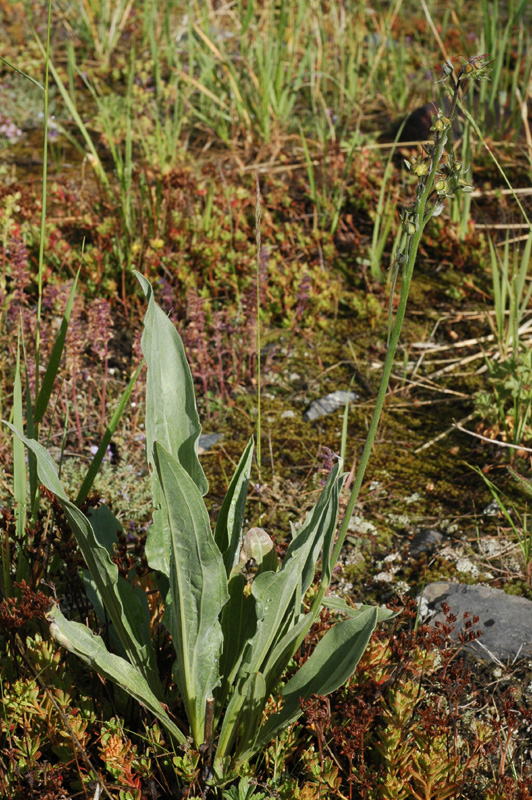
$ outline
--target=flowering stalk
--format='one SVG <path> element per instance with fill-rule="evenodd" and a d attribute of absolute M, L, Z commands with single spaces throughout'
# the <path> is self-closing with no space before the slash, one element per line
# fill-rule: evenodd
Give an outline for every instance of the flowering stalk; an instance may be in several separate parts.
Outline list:
<path fill-rule="evenodd" d="M 448 61 L 443 65 L 441 82 L 447 83 L 452 99 L 448 118 L 439 110 L 431 128 L 434 134 L 434 144 L 425 147 L 425 156 L 406 164 L 418 179 L 415 200 L 411 205 L 401 209 L 401 219 L 408 239 L 405 250 L 397 254 L 396 262 L 402 271 L 401 290 L 398 308 L 389 339 L 383 372 L 370 427 L 332 557 L 332 563 L 336 563 L 347 533 L 348 526 L 358 497 L 377 432 L 383 408 L 406 310 L 407 301 L 419 246 L 425 228 L 431 217 L 439 215 L 443 209 L 445 200 L 459 190 L 468 191 L 472 190 L 463 177 L 464 169 L 463 164 L 456 160 L 452 151 L 448 154 L 446 162 L 441 164 L 462 87 L 469 79 L 482 80 L 488 79 L 489 63 L 485 54 L 464 60 L 456 78 L 452 64 Z"/>

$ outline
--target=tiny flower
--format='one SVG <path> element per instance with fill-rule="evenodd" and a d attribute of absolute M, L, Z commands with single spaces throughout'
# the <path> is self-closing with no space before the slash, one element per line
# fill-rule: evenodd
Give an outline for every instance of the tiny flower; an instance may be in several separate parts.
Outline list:
<path fill-rule="evenodd" d="M 437 132 L 442 132 L 451 126 L 451 121 L 443 115 L 439 115 L 435 120 L 433 124 L 429 130 Z"/>
<path fill-rule="evenodd" d="M 441 70 L 442 74 L 446 77 L 447 77 L 453 74 L 454 68 L 452 63 L 449 59 L 447 60 L 446 60 L 442 66 Z"/>
<path fill-rule="evenodd" d="M 420 177 L 427 174 L 428 172 L 428 167 L 427 163 L 423 162 L 415 164 L 412 168 L 412 172 L 419 177 Z"/>
<path fill-rule="evenodd" d="M 449 192 L 449 185 L 447 181 L 442 178 L 434 182 L 434 187 L 440 196 L 441 197 L 445 197 Z"/>
<path fill-rule="evenodd" d="M 474 187 L 466 182 L 465 180 L 461 179 L 460 179 L 458 183 L 458 185 L 462 192 L 469 193 L 473 191 Z"/>
<path fill-rule="evenodd" d="M 112 462 L 113 455 L 112 450 L 110 445 L 107 445 L 106 453 L 103 457 L 102 461 L 108 461 Z M 90 453 L 94 456 L 96 455 L 99 449 L 96 445 L 91 445 L 89 449 Z"/>
<path fill-rule="evenodd" d="M 488 80 L 490 71 L 489 66 L 493 62 L 488 60 L 488 54 L 482 54 L 484 55 L 474 56 L 465 61 L 463 58 L 463 64 L 459 76 L 459 80 L 472 77 L 476 80 Z"/>

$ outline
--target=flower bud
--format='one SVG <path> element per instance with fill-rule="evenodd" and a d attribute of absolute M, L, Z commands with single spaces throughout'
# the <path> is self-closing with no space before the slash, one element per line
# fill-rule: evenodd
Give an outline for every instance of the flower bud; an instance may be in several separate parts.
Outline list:
<path fill-rule="evenodd" d="M 413 166 L 412 168 L 412 172 L 419 177 L 420 177 L 427 174 L 428 172 L 428 168 L 427 164 L 422 162 L 423 163 L 418 163 Z"/>
<path fill-rule="evenodd" d="M 435 120 L 431 128 L 432 131 L 442 132 L 452 125 L 450 120 L 444 116 L 440 114 Z"/>

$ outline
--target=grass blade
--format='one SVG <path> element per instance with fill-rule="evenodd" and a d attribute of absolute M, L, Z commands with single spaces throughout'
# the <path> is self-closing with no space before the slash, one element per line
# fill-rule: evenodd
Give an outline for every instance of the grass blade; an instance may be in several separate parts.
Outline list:
<path fill-rule="evenodd" d="M 15 507 L 16 533 L 20 555 L 20 549 L 25 537 L 25 532 L 27 513 L 27 484 L 25 454 L 25 449 L 23 444 L 15 434 L 13 440 L 13 483 Z M 22 396 L 20 356 L 20 340 L 18 341 L 13 396 L 13 423 L 16 428 L 23 430 L 24 426 Z"/>
<path fill-rule="evenodd" d="M 134 373 L 127 386 L 124 392 L 109 424 L 103 436 L 97 451 L 92 460 L 85 477 L 79 490 L 76 499 L 76 505 L 80 505 L 86 498 L 92 487 L 96 476 L 111 440 L 125 409 L 144 363 L 143 361 Z"/>
<path fill-rule="evenodd" d="M 39 425 L 43 418 L 46 412 L 55 381 L 59 368 L 68 329 L 69 322 L 80 272 L 78 269 L 68 300 L 59 331 L 55 340 L 51 353 L 50 358 L 35 405 L 34 414 L 33 416 L 35 425 Z"/>

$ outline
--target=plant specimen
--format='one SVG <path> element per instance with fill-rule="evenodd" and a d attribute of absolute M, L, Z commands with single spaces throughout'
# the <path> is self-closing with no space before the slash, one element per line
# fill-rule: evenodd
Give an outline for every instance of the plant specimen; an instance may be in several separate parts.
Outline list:
<path fill-rule="evenodd" d="M 392 632 L 378 630 L 360 661 L 354 679 L 329 697 L 313 697 L 304 702 L 304 722 L 310 744 L 305 762 L 317 761 L 319 768 L 312 783 L 314 787 L 334 772 L 329 765 L 334 764 L 339 782 L 334 796 L 360 800 L 406 800 L 491 797 L 521 798 L 520 788 L 529 779 L 526 757 L 520 757 L 518 743 L 529 725 L 530 713 L 527 708 L 518 708 L 510 692 L 494 692 L 493 683 L 472 682 L 472 674 L 461 653 L 464 644 L 479 637 L 478 618 L 464 615 L 458 644 L 450 639 L 458 620 L 445 605 L 446 622 L 434 625 L 417 624 L 417 602 L 408 598 L 395 620 Z"/>
<path fill-rule="evenodd" d="M 146 547 L 148 562 L 157 573 L 160 591 L 166 607 L 164 622 L 171 634 L 176 656 L 174 678 L 184 704 L 195 749 L 202 748 L 206 778 L 212 775 L 210 764 L 214 748 L 214 770 L 220 779 L 248 759 L 301 714 L 299 698 L 334 690 L 350 676 L 378 620 L 391 616 L 385 609 L 363 608 L 339 622 L 324 636 L 309 659 L 283 688 L 284 707 L 264 720 L 263 709 L 318 614 L 332 575 L 332 555 L 341 488 L 345 479 L 337 462 L 316 506 L 294 536 L 281 566 L 270 538 L 258 527 L 244 533 L 243 519 L 253 448 L 250 442 L 234 475 L 213 536 L 202 496 L 208 488 L 195 449 L 200 429 L 196 409 L 191 375 L 177 331 L 154 300 L 149 282 L 138 276 L 149 299 L 142 344 L 148 367 L 146 419 L 147 447 L 155 512 Z M 86 586 L 97 611 L 106 610 L 120 655 L 109 653 L 102 639 L 83 625 L 67 621 L 57 605 L 50 613 L 51 630 L 56 639 L 125 689 L 154 713 L 173 737 L 186 748 L 187 739 L 168 713 L 151 639 L 146 595 L 121 575 L 110 557 L 109 531 L 120 527 L 104 505 L 85 516 L 66 496 L 48 452 L 34 441 L 23 439 L 37 459 L 40 481 L 57 497 L 74 532 L 87 565 Z M 321 555 L 320 589 L 310 601 L 307 597 Z M 247 562 L 257 565 L 250 581 Z"/>
<path fill-rule="evenodd" d="M 401 218 L 405 235 L 404 243 L 396 255 L 393 267 L 392 292 L 397 279 L 401 280 L 400 296 L 394 322 L 390 321 L 387 351 L 373 415 L 334 553 L 335 561 L 346 535 L 351 515 L 356 504 L 377 431 L 387 391 L 404 318 L 419 245 L 425 228 L 432 218 L 441 214 L 445 200 L 460 191 L 471 191 L 470 187 L 464 177 L 465 169 L 463 164 L 455 159 L 453 152 L 449 152 L 446 161 L 442 161 L 462 87 L 471 79 L 483 81 L 489 78 L 489 62 L 487 56 L 483 55 L 464 60 L 455 79 L 453 63 L 447 62 L 443 65 L 441 81 L 449 90 L 452 98 L 448 117 L 439 109 L 431 129 L 434 134 L 434 144 L 424 146 L 424 155 L 407 164 L 417 180 L 414 201 L 401 209 Z M 392 297 L 389 304 L 391 313 Z"/>
<path fill-rule="evenodd" d="M 528 314 L 529 302 L 532 295 L 532 288 L 527 285 L 527 277 L 532 248 L 532 233 L 529 233 L 521 252 L 518 250 L 510 251 L 510 236 L 506 236 L 502 256 L 497 250 L 491 238 L 489 239 L 495 316 L 495 323 L 493 327 L 499 352 L 500 358 L 504 359 L 510 351 L 516 352 L 519 347 L 522 334 L 528 326 L 529 320 Z"/>
<path fill-rule="evenodd" d="M 517 446 L 529 436 L 530 427 L 529 420 L 532 407 L 532 363 L 530 349 L 524 337 L 531 323 L 528 311 L 532 288 L 526 284 L 532 246 L 532 234 L 528 234 L 521 253 L 510 254 L 510 241 L 507 235 L 502 256 L 498 254 L 493 243 L 489 240 L 491 258 L 495 320 L 493 326 L 498 352 L 493 355 L 486 355 L 486 366 L 489 378 L 488 390 L 476 392 L 475 400 L 476 408 L 489 423 L 497 423 L 502 428 L 506 440 Z"/>
<path fill-rule="evenodd" d="M 510 501 L 498 487 L 477 467 L 473 467 L 476 473 L 483 479 L 499 509 L 514 535 L 521 552 L 524 570 L 527 582 L 531 583 L 532 559 L 532 528 L 530 520 L 530 514 L 526 507 L 522 514 L 514 507 L 510 508 Z M 532 494 L 532 483 L 514 471 L 510 469 L 511 474 L 520 488 L 529 498 Z"/>
<path fill-rule="evenodd" d="M 474 399 L 476 407 L 488 421 L 495 422 L 502 428 L 505 440 L 517 447 L 530 436 L 530 417 L 532 410 L 532 351 L 522 345 L 510 356 L 500 362 L 487 358 L 486 363 L 490 380 L 489 391 L 478 392 Z"/>
<path fill-rule="evenodd" d="M 292 528 L 292 539 L 281 564 L 269 535 L 259 527 L 244 531 L 245 505 L 253 455 L 253 440 L 245 449 L 232 480 L 213 533 L 203 498 L 208 486 L 196 452 L 200 429 L 191 374 L 177 330 L 154 300 L 151 284 L 140 273 L 136 274 L 148 301 L 142 347 L 148 370 L 146 392 L 146 450 L 151 479 L 154 512 L 145 552 L 165 608 L 163 622 L 171 637 L 175 655 L 173 675 L 188 721 L 187 733 L 172 719 L 152 640 L 147 596 L 129 574 L 122 575 L 112 556 L 119 523 L 104 505 L 84 512 L 67 497 L 49 453 L 37 441 L 20 433 L 20 412 L 12 428 L 36 460 L 38 479 L 59 504 L 74 534 L 87 567 L 84 577 L 87 591 L 102 624 L 109 624 L 110 639 L 118 653 L 111 652 L 102 638 L 83 624 L 67 620 L 57 604 L 48 614 L 51 633 L 57 641 L 130 694 L 156 716 L 175 741 L 186 751 L 191 742 L 202 758 L 199 788 L 210 782 L 222 784 L 302 714 L 301 700 L 335 691 L 352 675 L 378 622 L 392 617 L 392 611 L 364 606 L 355 609 L 338 602 L 334 608 L 345 616 L 327 630 L 309 657 L 287 681 L 288 666 L 327 602 L 326 596 L 364 476 L 377 431 L 402 326 L 417 253 L 423 230 L 432 217 L 441 213 L 445 199 L 467 186 L 463 167 L 450 152 L 446 162 L 441 162 L 461 86 L 470 78 L 484 79 L 488 65 L 484 56 L 464 61 L 455 80 L 452 65 L 445 63 L 441 79 L 450 83 L 453 99 L 449 118 L 440 111 L 433 124 L 434 144 L 425 148 L 425 155 L 408 164 L 417 181 L 415 200 L 401 211 L 405 237 L 404 249 L 397 254 L 394 278 L 401 278 L 401 293 L 396 318 L 390 326 L 388 348 L 374 414 L 341 527 L 336 535 L 341 493 L 345 482 L 341 459 L 334 465 L 318 500 L 299 529 Z M 103 455 L 109 442 L 104 439 L 98 453 Z M 87 496 L 84 482 L 77 499 Z"/>

